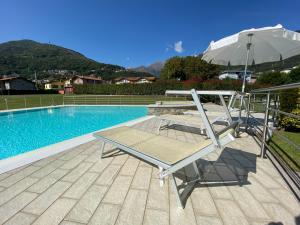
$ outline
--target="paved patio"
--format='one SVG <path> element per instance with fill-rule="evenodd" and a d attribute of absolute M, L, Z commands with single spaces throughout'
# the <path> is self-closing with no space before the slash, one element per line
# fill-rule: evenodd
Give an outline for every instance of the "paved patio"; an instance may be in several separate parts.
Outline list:
<path fill-rule="evenodd" d="M 151 225 L 222 225 L 242 225 L 246 224 L 257 225 L 269 224 L 278 225 L 300 224 L 300 206 L 280 175 L 268 160 L 258 158 L 259 148 L 254 138 L 244 133 L 241 138 L 230 144 L 223 152 L 213 153 L 197 163 L 205 176 L 206 184 L 197 185 L 187 200 L 184 210 L 177 208 L 175 196 L 168 180 L 163 188 L 159 187 L 158 170 L 150 165 L 126 154 L 121 154 L 117 156 L 103 159 L 99 158 L 100 142 L 93 141 L 57 155 L 39 161 L 27 166 L 0 175 L 0 224 L 11 225 L 25 225 L 29 224 L 52 225 L 58 224 L 69 225 L 89 224 L 94 225 L 106 224 Z M 160 134 L 188 142 L 196 142 L 202 139 L 195 129 L 179 127 L 163 130 Z M 150 132 L 155 132 L 159 121 L 155 118 L 134 126 L 138 128 Z"/>

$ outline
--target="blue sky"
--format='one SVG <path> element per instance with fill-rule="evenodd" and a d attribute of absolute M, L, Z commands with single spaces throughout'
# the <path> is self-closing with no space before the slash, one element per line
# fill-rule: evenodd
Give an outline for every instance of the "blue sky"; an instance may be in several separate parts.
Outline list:
<path fill-rule="evenodd" d="M 216 40 L 244 29 L 266 26 L 273 26 L 280 23 L 285 27 L 292 30 L 300 30 L 300 18 L 299 14 L 300 0 L 269 0 L 235 1 L 223 0 L 207 1 L 150 0 L 49 0 L 0 0 L 0 42 L 23 39 L 30 39 L 45 43 L 50 43 L 63 46 L 81 52 L 86 56 L 97 61 L 131 67 L 142 65 L 147 65 L 160 60 L 164 60 L 175 55 L 181 56 L 198 54 L 205 50 L 211 40 Z"/>

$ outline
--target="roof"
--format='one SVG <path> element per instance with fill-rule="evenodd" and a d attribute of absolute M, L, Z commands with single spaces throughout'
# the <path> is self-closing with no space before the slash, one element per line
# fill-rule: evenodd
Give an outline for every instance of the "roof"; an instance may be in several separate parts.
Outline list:
<path fill-rule="evenodd" d="M 153 81 L 156 80 L 156 77 L 118 77 L 114 79 L 114 81 L 118 81 L 123 80 L 134 81 L 132 82 L 137 81 L 138 81 L 142 79 L 145 79 L 149 81 Z"/>
<path fill-rule="evenodd" d="M 101 77 L 87 76 L 75 76 L 75 80 L 77 78 L 79 78 L 87 80 L 93 80 L 102 81 L 102 78 Z"/>
<path fill-rule="evenodd" d="M 17 78 L 21 78 L 19 77 L 2 77 L 1 79 L 0 77 L 0 81 L 12 80 Z"/>
<path fill-rule="evenodd" d="M 25 80 L 32 83 L 35 83 L 23 77 L 0 77 L 0 81 L 7 81 L 16 79 L 20 79 Z"/>

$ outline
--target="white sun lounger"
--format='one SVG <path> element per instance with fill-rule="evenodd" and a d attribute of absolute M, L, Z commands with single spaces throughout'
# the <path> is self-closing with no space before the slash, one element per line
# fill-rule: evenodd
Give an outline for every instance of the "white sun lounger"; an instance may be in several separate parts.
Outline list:
<path fill-rule="evenodd" d="M 237 93 L 234 91 L 219 91 L 215 90 L 217 91 L 198 91 L 196 92 L 201 94 L 201 92 L 202 92 L 207 95 L 215 95 L 219 96 L 221 104 L 221 106 L 223 110 L 223 114 L 221 116 L 220 113 L 215 112 L 208 116 L 210 123 L 213 124 L 219 121 L 224 121 L 228 123 L 228 124 L 232 123 L 231 111 L 232 103 L 233 105 L 236 98 Z M 201 134 L 205 134 L 205 128 L 203 125 L 203 123 L 199 117 L 199 110 L 194 110 L 196 111 L 192 114 L 178 115 L 169 115 L 171 114 L 162 115 L 158 118 L 160 119 L 159 125 L 157 131 L 158 135 L 163 126 L 165 128 L 170 126 L 170 124 L 176 124 L 185 126 L 196 127 L 200 129 Z M 229 103 L 227 107 L 225 100 L 224 99 L 224 95 L 229 95 L 230 97 Z M 166 94 L 172 94 L 172 91 L 167 91 Z"/>
<path fill-rule="evenodd" d="M 196 162 L 197 160 L 218 149 L 223 149 L 224 146 L 234 140 L 234 134 L 237 123 L 233 122 L 228 126 L 218 133 L 214 131 L 209 122 L 195 90 L 191 90 L 190 92 L 199 111 L 210 139 L 203 140 L 201 143 L 193 144 L 180 141 L 170 138 L 146 132 L 125 126 L 104 131 L 95 134 L 96 138 L 100 139 L 103 143 L 101 150 L 101 157 L 115 150 L 105 151 L 105 144 L 110 143 L 120 150 L 130 154 L 159 167 L 160 171 L 159 176 L 162 181 L 167 176 L 171 176 L 171 180 L 175 191 L 179 207 L 183 207 L 184 206 L 175 178 L 175 173 L 179 170 L 187 166 L 192 165 L 196 173 L 199 181 L 200 175 Z M 192 182 L 193 184 L 197 182 Z"/>

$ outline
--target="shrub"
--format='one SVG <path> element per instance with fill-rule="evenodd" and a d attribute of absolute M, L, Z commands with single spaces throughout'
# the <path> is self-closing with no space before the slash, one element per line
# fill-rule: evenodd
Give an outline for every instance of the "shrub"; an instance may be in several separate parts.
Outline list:
<path fill-rule="evenodd" d="M 300 128 L 300 120 L 295 118 L 287 117 L 289 116 L 285 116 L 281 119 L 280 123 L 281 127 L 282 127 L 287 131 L 293 131 Z M 300 109 L 295 109 L 290 112 L 296 115 L 299 115 L 300 117 Z"/>

